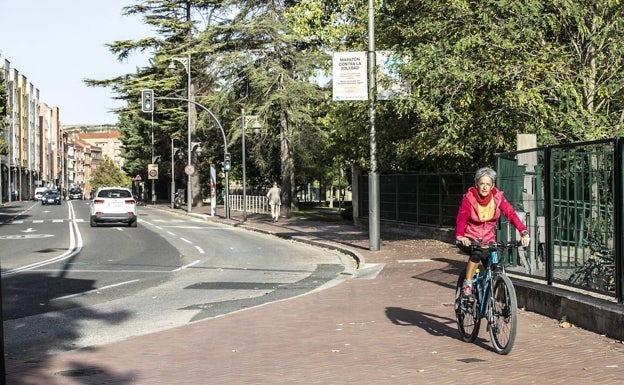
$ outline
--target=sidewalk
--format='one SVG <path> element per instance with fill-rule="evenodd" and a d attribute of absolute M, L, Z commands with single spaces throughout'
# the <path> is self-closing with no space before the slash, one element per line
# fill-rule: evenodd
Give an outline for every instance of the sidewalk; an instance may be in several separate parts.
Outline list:
<path fill-rule="evenodd" d="M 154 334 L 150 334 L 103 346 L 52 356 L 41 362 L 7 363 L 7 384 L 117 384 L 185 384 L 463 384 L 504 382 L 510 384 L 585 384 L 589 383 L 618 384 L 624 380 L 624 345 L 620 342 L 521 309 L 515 348 L 508 356 L 500 356 L 492 351 L 485 326 L 475 344 L 458 341 L 452 301 L 457 274 L 466 261 L 453 246 L 432 240 L 382 239 L 380 251 L 368 251 L 368 235 L 351 226 L 284 219 L 274 224 L 267 215 L 248 215 L 247 223 L 242 224 L 240 212 L 232 212 L 232 218 L 208 217 L 207 208 L 194 208 L 191 215 L 311 243 L 320 242 L 329 247 L 339 247 L 359 261 L 359 272 L 354 278 L 324 290 Z M 145 209 L 169 209 L 162 206 Z"/>

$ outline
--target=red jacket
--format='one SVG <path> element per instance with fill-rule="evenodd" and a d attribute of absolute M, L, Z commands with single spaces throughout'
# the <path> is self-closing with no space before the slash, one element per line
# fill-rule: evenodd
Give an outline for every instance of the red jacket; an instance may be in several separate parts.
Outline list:
<path fill-rule="evenodd" d="M 455 239 L 463 236 L 471 238 L 475 240 L 480 239 L 484 242 L 496 241 L 496 237 L 495 233 L 496 223 L 502 212 L 506 217 L 516 228 L 519 232 L 528 231 L 526 227 L 520 220 L 512 206 L 504 196 L 503 192 L 494 187 L 492 189 L 493 198 L 495 206 L 495 212 L 493 218 L 487 221 L 483 221 L 479 218 L 476 199 L 473 194 L 478 193 L 473 185 L 463 197 L 456 219 L 456 226 Z"/>

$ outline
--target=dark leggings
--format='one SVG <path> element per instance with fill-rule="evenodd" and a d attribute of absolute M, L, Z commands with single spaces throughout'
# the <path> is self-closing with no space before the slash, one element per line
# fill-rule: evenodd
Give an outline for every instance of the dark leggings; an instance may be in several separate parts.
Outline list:
<path fill-rule="evenodd" d="M 471 262 L 478 263 L 487 260 L 489 253 L 489 249 L 484 249 L 478 248 L 474 250 L 467 246 L 461 243 L 456 244 L 460 250 L 464 253 L 468 255 Z M 472 242 L 475 240 L 469 238 Z"/>

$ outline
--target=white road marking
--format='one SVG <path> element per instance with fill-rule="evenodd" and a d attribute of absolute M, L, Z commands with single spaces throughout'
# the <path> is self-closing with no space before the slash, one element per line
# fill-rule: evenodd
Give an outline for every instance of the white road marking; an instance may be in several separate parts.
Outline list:
<path fill-rule="evenodd" d="M 52 237 L 54 236 L 51 234 L 29 234 L 27 235 L 14 235 L 0 236 L 0 239 L 15 239 L 19 240 L 24 239 L 43 238 Z"/>
<path fill-rule="evenodd" d="M 67 205 L 70 219 L 69 226 L 69 230 L 70 242 L 69 246 L 65 252 L 55 257 L 42 261 L 1 272 L 1 276 L 5 276 L 19 273 L 21 272 L 30 270 L 67 259 L 72 257 L 79 253 L 83 246 L 83 241 L 78 227 L 75 221 L 70 220 L 76 217 L 71 203 Z"/>
<path fill-rule="evenodd" d="M 90 293 L 98 292 L 103 290 L 120 286 L 132 283 L 139 281 L 140 280 L 130 280 L 132 281 L 128 281 L 110 285 L 79 293 L 69 295 L 61 297 L 51 299 L 51 301 L 66 299 L 81 296 L 86 295 Z"/>
<path fill-rule="evenodd" d="M 186 265 L 181 266 L 181 267 L 174 269 L 173 272 L 177 272 L 195 265 L 201 262 L 200 260 L 196 260 Z"/>

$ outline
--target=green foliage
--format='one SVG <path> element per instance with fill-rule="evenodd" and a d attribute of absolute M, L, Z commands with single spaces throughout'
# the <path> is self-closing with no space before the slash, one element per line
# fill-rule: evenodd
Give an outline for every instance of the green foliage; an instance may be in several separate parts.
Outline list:
<path fill-rule="evenodd" d="M 130 178 L 119 169 L 112 159 L 107 156 L 106 155 L 92 174 L 90 180 L 90 184 L 93 189 L 97 189 L 101 187 L 110 186 L 120 186 L 130 188 L 132 182 Z"/>
<path fill-rule="evenodd" d="M 233 175 L 241 177 L 241 162 L 235 161 L 242 158 L 242 125 L 240 111 L 259 116 L 263 127 L 259 134 L 247 139 L 247 176 L 254 186 L 262 185 L 274 180 L 282 180 L 282 190 L 286 193 L 284 207 L 289 208 L 293 183 L 312 170 L 319 170 L 318 154 L 322 152 L 325 134 L 315 121 L 320 111 L 316 106 L 326 95 L 312 80 L 327 58 L 325 54 L 312 52 L 299 36 L 294 35 L 287 21 L 283 16 L 287 8 L 284 4 L 247 1 L 240 1 L 235 9 L 217 25 L 206 28 L 201 35 L 199 44 L 218 60 L 211 61 L 210 72 L 215 74 L 214 93 L 204 96 L 201 104 L 209 105 L 224 120 L 234 161 Z M 204 125 L 209 125 L 209 118 Z"/>
<path fill-rule="evenodd" d="M 493 164 L 494 154 L 515 150 L 517 134 L 536 134 L 540 146 L 621 135 L 624 112 L 624 21 L 622 4 L 615 0 L 582 1 L 506 0 L 404 0 L 389 2 L 375 1 L 376 50 L 390 50 L 407 60 L 396 69 L 412 88 L 409 95 L 376 103 L 375 126 L 379 172 L 472 170 L 485 164 Z M 247 0 L 218 1 L 198 0 L 148 0 L 124 9 L 125 14 L 140 14 L 156 35 L 135 41 L 121 40 L 108 46 L 121 61 L 139 49 L 154 53 L 148 67 L 114 79 L 86 81 L 89 85 L 110 87 L 128 106 L 118 111 L 128 174 L 142 173 L 151 156 L 151 135 L 153 129 L 155 153 L 168 160 L 172 145 L 185 148 L 187 128 L 186 102 L 157 99 L 153 126 L 150 115 L 140 113 L 139 101 L 141 89 L 153 89 L 156 96 L 186 98 L 186 73 L 179 64 L 173 72 L 168 69 L 172 57 L 192 56 L 192 97 L 216 114 L 226 133 L 233 166 L 231 177 L 242 178 L 242 133 L 241 110 L 261 117 L 263 127 L 257 136 L 247 129 L 246 148 L 247 181 L 254 188 L 278 179 L 292 184 L 290 190 L 312 179 L 336 186 L 342 175 L 337 170 L 352 162 L 366 171 L 370 156 L 370 130 L 369 105 L 364 102 L 332 102 L 330 84 L 319 85 L 331 72 L 330 52 L 367 50 L 367 3 L 347 0 L 305 0 L 278 2 Z M 213 117 L 201 110 L 191 109 L 193 140 L 202 142 L 202 153 L 195 163 L 200 174 L 206 174 L 210 164 L 222 162 L 224 149 L 220 130 Z M 170 169 L 169 164 L 162 164 L 163 177 Z"/>
<path fill-rule="evenodd" d="M 465 169 L 492 162 L 494 153 L 515 150 L 516 135 L 520 133 L 536 134 L 540 145 L 596 139 L 621 134 L 622 98 L 622 48 L 623 11 L 619 1 L 541 1 L 486 0 L 477 2 L 450 0 L 444 1 L 423 0 L 413 1 L 375 2 L 376 50 L 391 50 L 409 61 L 398 68 L 403 78 L 411 84 L 412 92 L 407 98 L 377 103 L 378 160 L 382 171 L 424 169 Z M 320 50 L 363 50 L 367 21 L 363 12 L 365 4 L 343 1 L 303 0 L 297 6 L 295 30 L 300 31 Z M 329 110 L 326 120 L 333 125 L 336 154 L 342 152 L 348 143 L 358 143 L 356 152 L 366 156 L 367 148 L 366 128 L 367 112 L 364 106 L 344 103 Z"/>

